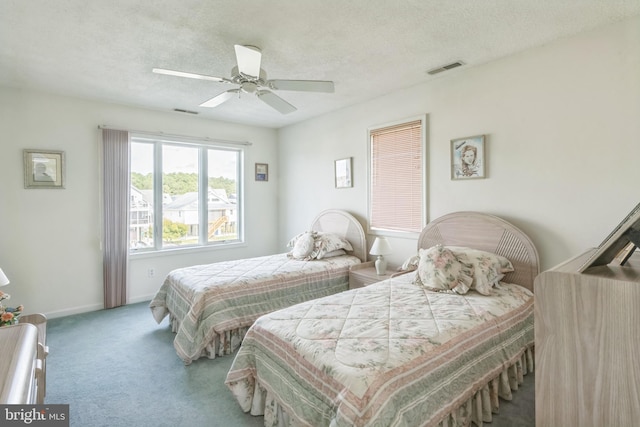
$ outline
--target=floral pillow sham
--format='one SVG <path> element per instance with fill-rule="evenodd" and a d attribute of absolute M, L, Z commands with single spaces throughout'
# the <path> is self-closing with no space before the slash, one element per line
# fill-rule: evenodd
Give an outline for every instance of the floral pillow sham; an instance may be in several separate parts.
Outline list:
<path fill-rule="evenodd" d="M 288 246 L 294 248 L 288 254 L 288 256 L 295 259 L 306 260 L 321 259 L 339 255 L 347 251 L 353 251 L 352 245 L 345 239 L 335 234 L 331 233 L 312 231 L 307 231 L 297 235 L 289 241 Z"/>
<path fill-rule="evenodd" d="M 419 284 L 429 290 L 441 292 L 452 291 L 459 294 L 463 294 L 467 293 L 471 286 L 473 279 L 473 268 L 470 264 L 462 262 L 452 251 L 442 245 L 438 245 L 427 249 L 419 249 L 419 260 L 416 275 L 415 283 Z"/>
<path fill-rule="evenodd" d="M 505 257 L 485 251 L 463 247 L 437 245 L 427 249 L 420 249 L 417 262 L 417 269 L 415 283 L 422 285 L 427 289 L 441 292 L 448 291 L 463 294 L 467 293 L 469 289 L 474 289 L 482 295 L 491 295 L 493 287 L 504 277 L 505 273 L 514 271 L 512 263 Z M 413 256 L 409 261 L 415 262 Z"/>
<path fill-rule="evenodd" d="M 490 295 L 492 289 L 498 282 L 504 278 L 505 273 L 515 271 L 512 263 L 506 258 L 497 254 L 480 250 L 465 247 L 447 246 L 457 257 L 461 258 L 466 257 L 465 261 L 468 261 L 473 267 L 473 281 L 472 288 L 484 295 Z"/>
<path fill-rule="evenodd" d="M 298 235 L 291 240 L 288 246 L 292 247 L 292 251 L 289 253 L 290 257 L 297 259 L 304 259 L 308 257 L 314 249 L 315 245 L 315 236 L 313 232 L 303 232 Z"/>

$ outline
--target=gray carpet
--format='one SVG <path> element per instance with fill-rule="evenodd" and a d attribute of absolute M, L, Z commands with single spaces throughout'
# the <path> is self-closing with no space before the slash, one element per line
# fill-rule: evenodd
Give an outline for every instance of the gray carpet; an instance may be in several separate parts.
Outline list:
<path fill-rule="evenodd" d="M 172 345 L 173 335 L 166 319 L 158 326 L 153 319 L 147 302 L 123 307 L 48 320 L 47 341 L 50 351 L 47 361 L 47 388 L 46 403 L 70 404 L 70 425 L 75 427 L 170 426 L 197 427 L 201 426 L 250 427 L 263 425 L 263 418 L 244 414 L 225 386 L 224 380 L 234 356 L 218 358 L 213 360 L 201 359 L 186 367 L 178 357 Z M 500 402 L 500 415 L 494 417 L 491 427 L 534 427 L 534 374 L 525 376 L 525 382 L 515 394 L 514 402 Z"/>

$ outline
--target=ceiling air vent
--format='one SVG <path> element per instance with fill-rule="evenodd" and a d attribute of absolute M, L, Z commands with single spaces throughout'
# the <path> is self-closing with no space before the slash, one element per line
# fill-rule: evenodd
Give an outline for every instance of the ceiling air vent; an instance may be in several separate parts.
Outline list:
<path fill-rule="evenodd" d="M 176 112 L 185 113 L 189 114 L 193 114 L 195 115 L 199 114 L 198 112 L 184 109 L 179 109 L 177 108 L 173 110 Z"/>
<path fill-rule="evenodd" d="M 461 61 L 457 61 L 450 64 L 449 64 L 427 71 L 428 74 L 433 75 L 452 69 L 461 66 L 465 64 Z"/>

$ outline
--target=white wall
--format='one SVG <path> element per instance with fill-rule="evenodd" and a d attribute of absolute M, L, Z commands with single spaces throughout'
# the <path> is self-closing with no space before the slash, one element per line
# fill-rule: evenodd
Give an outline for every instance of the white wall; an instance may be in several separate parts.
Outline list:
<path fill-rule="evenodd" d="M 640 17 L 534 49 L 491 63 L 450 72 L 432 81 L 281 130 L 279 134 L 280 178 L 280 242 L 306 228 L 315 213 L 329 207 L 347 209 L 365 223 L 367 215 L 367 127 L 422 114 L 428 114 L 428 218 L 433 219 L 452 211 L 473 210 L 498 215 L 516 224 L 531 236 L 540 253 L 543 270 L 600 243 L 620 220 L 640 201 L 640 166 Z M 450 181 L 450 139 L 487 134 L 487 180 Z M 343 157 L 354 157 L 354 188 L 334 190 L 332 161 Z M 395 251 L 389 262 L 398 264 L 415 252 L 415 239 L 391 239 Z"/>
<path fill-rule="evenodd" d="M 273 253 L 280 249 L 277 245 L 277 184 L 274 176 L 267 182 L 254 182 L 254 162 L 269 163 L 271 170 L 278 170 L 276 130 L 216 122 L 170 112 L 152 111 L 31 92 L 0 88 L 0 258 L 0 266 L 12 282 L 2 290 L 12 295 L 11 304 L 24 304 L 27 312 L 42 312 L 52 317 L 103 308 L 102 273 L 102 254 L 100 248 L 99 150 L 100 132 L 97 125 L 107 125 L 123 129 L 164 132 L 174 134 L 249 141 L 254 144 L 245 151 L 245 195 L 246 245 L 233 249 L 202 252 L 185 251 L 179 255 L 167 255 L 153 258 L 146 256 L 132 257 L 130 264 L 130 302 L 148 300 L 159 287 L 168 271 L 181 266 L 220 260 Z M 65 190 L 24 189 L 22 149 L 65 150 L 67 165 Z M 155 269 L 155 277 L 147 277 L 148 268 Z"/>
<path fill-rule="evenodd" d="M 640 105 L 640 17 L 484 65 L 453 71 L 432 81 L 278 131 L 205 120 L 195 117 L 0 88 L 0 266 L 13 282 L 2 290 L 12 294 L 11 304 L 25 304 L 27 312 L 43 312 L 51 317 L 102 308 L 103 301 L 98 174 L 98 125 L 254 142 L 246 152 L 246 246 L 230 250 L 156 257 L 141 256 L 130 260 L 131 301 L 146 300 L 156 291 L 167 272 L 183 265 L 280 252 L 290 237 L 305 228 L 322 208 L 345 208 L 367 223 L 367 127 L 422 114 L 428 114 L 428 218 L 432 219 L 452 211 L 473 210 L 496 214 L 516 224 L 531 236 L 540 251 L 543 270 L 598 243 L 639 200 Z M 67 188 L 63 190 L 27 190 L 23 188 L 22 150 L 26 148 L 65 150 L 67 158 Z M 477 134 L 487 134 L 488 179 L 451 182 L 449 140 Z M 334 189 L 333 161 L 345 157 L 354 157 L 354 188 Z M 415 239 L 392 239 L 396 252 L 389 261 L 398 264 L 415 251 Z M 253 181 L 253 163 L 270 163 L 269 182 Z M 147 277 L 148 268 L 155 269 L 155 278 Z"/>

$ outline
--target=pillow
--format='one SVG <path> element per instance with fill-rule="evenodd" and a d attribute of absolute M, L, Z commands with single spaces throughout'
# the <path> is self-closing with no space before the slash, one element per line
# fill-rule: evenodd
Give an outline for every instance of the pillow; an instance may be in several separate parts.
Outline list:
<path fill-rule="evenodd" d="M 464 247 L 447 246 L 457 257 L 463 261 L 470 263 L 473 267 L 473 282 L 471 287 L 483 295 L 490 295 L 493 287 L 504 277 L 505 273 L 514 271 L 513 265 L 507 258 L 490 252 Z"/>
<path fill-rule="evenodd" d="M 298 240 L 304 236 L 309 233 L 316 233 L 313 231 L 305 231 L 298 234 L 292 238 L 290 240 L 287 244 L 287 247 L 289 247 L 293 248 Z"/>
<path fill-rule="evenodd" d="M 325 253 L 322 258 L 323 259 L 339 256 L 344 255 L 347 253 L 346 251 L 342 249 L 339 249 L 337 250 Z"/>
<path fill-rule="evenodd" d="M 293 258 L 298 259 L 307 259 L 310 255 L 314 249 L 315 245 L 315 239 L 314 232 L 303 232 L 296 236 L 289 242 L 288 246 L 293 246 L 292 250 L 288 255 Z"/>
<path fill-rule="evenodd" d="M 297 234 L 297 235 L 290 239 L 286 246 L 291 248 L 294 246 L 298 239 L 302 237 L 306 232 L 304 232 Z"/>
<path fill-rule="evenodd" d="M 420 255 L 413 255 L 405 261 L 402 265 L 398 270 L 399 271 L 407 271 L 416 270 L 419 264 L 420 259 Z"/>
<path fill-rule="evenodd" d="M 353 248 L 347 240 L 335 234 L 323 232 L 316 232 L 315 246 L 314 250 L 310 253 L 311 258 L 320 259 L 324 258 L 326 254 L 340 249 L 347 251 L 353 251 Z"/>
<path fill-rule="evenodd" d="M 428 249 L 420 249 L 419 252 L 420 259 L 417 270 L 415 283 L 420 284 L 427 289 L 440 292 L 445 291 L 453 291 L 459 294 L 464 294 L 470 289 L 473 278 L 473 269 L 471 265 L 460 261 L 451 250 L 441 245 L 437 245 Z"/>

